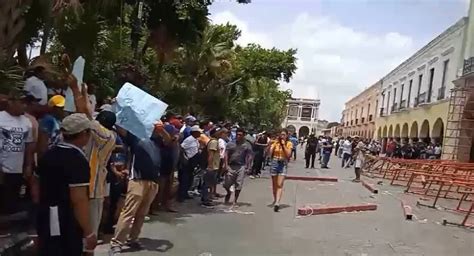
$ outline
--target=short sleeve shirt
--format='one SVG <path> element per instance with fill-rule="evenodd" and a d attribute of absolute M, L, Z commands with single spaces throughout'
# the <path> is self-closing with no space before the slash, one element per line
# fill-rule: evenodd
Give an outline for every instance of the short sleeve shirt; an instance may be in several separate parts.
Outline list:
<path fill-rule="evenodd" d="M 229 142 L 226 149 L 228 154 L 228 161 L 230 166 L 237 167 L 245 166 L 247 157 L 252 154 L 252 148 L 250 144 L 246 141 L 240 144 L 236 142 Z"/>
<path fill-rule="evenodd" d="M 208 164 L 208 169 L 213 170 L 218 170 L 220 166 L 220 155 L 219 144 L 218 140 L 214 139 L 212 139 L 208 142 L 207 147 L 208 153 L 211 160 L 211 162 L 209 166 Z"/>
<path fill-rule="evenodd" d="M 85 148 L 86 155 L 89 161 L 90 169 L 90 198 L 103 198 L 106 194 L 106 188 L 107 164 L 112 152 L 115 147 L 116 138 L 114 133 L 101 125 L 96 121 L 91 121 L 91 138 L 88 144 Z"/>
<path fill-rule="evenodd" d="M 70 195 L 70 188 L 83 186 L 88 188 L 89 182 L 89 164 L 82 150 L 70 144 L 61 143 L 56 146 L 48 150 L 40 160 L 36 172 L 39 179 L 40 189 L 39 219 L 38 226 L 38 235 L 43 239 L 54 235 L 61 237 L 61 242 L 66 244 L 75 243 L 80 243 L 83 236 L 83 232 L 74 215 Z M 59 226 L 59 235 L 57 229 L 53 228 Z M 58 212 L 54 215 L 52 212 Z"/>
<path fill-rule="evenodd" d="M 277 141 L 272 144 L 273 156 L 274 159 L 283 160 L 285 160 L 289 157 L 287 156 L 286 156 L 283 148 L 278 141 Z M 292 142 L 290 141 L 286 141 L 286 142 L 284 145 L 284 146 L 287 150 L 291 150 L 293 146 Z"/>
<path fill-rule="evenodd" d="M 6 173 L 21 174 L 23 170 L 25 152 L 26 144 L 34 141 L 32 129 L 32 124 L 28 118 L 24 115 L 18 116 L 13 116 L 5 111 L 0 111 L 0 166 L 3 172 Z"/>

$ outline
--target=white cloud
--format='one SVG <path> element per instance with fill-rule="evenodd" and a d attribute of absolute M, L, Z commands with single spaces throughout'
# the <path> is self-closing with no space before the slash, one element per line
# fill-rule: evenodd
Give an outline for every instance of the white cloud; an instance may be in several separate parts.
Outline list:
<path fill-rule="evenodd" d="M 248 24 L 235 16 L 234 14 L 228 11 L 224 11 L 216 14 L 217 15 L 212 15 L 211 19 L 214 24 L 224 24 L 229 23 L 237 26 L 241 31 L 241 36 L 238 40 L 237 43 L 244 46 L 250 43 L 257 43 L 264 47 L 268 47 L 270 48 L 274 46 L 271 39 L 265 34 L 261 33 L 256 33 L 250 30 Z"/>
<path fill-rule="evenodd" d="M 340 119 L 342 110 L 346 101 L 377 81 L 397 65 L 416 51 L 413 39 L 409 37 L 396 32 L 392 32 L 384 34 L 372 34 L 357 30 L 324 16 L 314 16 L 304 13 L 297 15 L 292 23 L 263 32 L 258 32 L 250 29 L 246 22 L 238 18 L 230 12 L 226 11 L 212 16 L 212 20 L 217 23 L 229 22 L 238 26 L 242 31 L 242 39 L 239 43 L 257 42 L 266 47 L 275 47 L 283 49 L 292 48 L 298 48 L 297 70 L 291 82 L 282 86 L 293 91 L 293 97 L 321 98 L 320 118 L 335 121 Z"/>

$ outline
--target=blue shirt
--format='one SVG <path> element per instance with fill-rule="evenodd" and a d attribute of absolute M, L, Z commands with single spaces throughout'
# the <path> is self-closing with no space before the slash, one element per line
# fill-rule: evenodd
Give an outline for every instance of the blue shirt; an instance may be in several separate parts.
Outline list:
<path fill-rule="evenodd" d="M 155 139 L 140 139 L 132 134 L 129 131 L 124 139 L 126 143 L 130 148 L 132 153 L 132 162 L 131 179 L 144 180 L 148 180 L 157 182 L 160 175 L 161 161 L 161 155 L 159 142 L 155 141 Z"/>
<path fill-rule="evenodd" d="M 39 130 L 45 133 L 49 136 L 49 140 L 48 144 L 50 147 L 54 145 L 57 145 L 61 140 L 61 135 L 60 128 L 61 124 L 59 120 L 54 117 L 53 115 L 48 114 L 41 118 L 39 122 Z"/>
<path fill-rule="evenodd" d="M 298 144 L 298 139 L 296 137 L 292 136 L 291 135 L 290 140 L 292 143 L 293 149 L 296 149 Z"/>

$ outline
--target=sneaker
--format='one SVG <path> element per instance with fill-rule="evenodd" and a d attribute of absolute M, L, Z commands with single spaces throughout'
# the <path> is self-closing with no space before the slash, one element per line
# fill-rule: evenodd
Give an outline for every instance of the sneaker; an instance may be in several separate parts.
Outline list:
<path fill-rule="evenodd" d="M 109 251 L 109 256 L 116 256 L 121 254 L 122 250 L 120 246 L 114 245 L 113 247 L 112 245 Z"/>
<path fill-rule="evenodd" d="M 251 179 L 255 179 L 255 176 L 253 175 L 249 175 L 250 180 Z"/>
<path fill-rule="evenodd" d="M 276 204 L 275 206 L 274 204 L 274 212 L 279 212 L 280 207 L 278 207 L 280 206 Z"/>
<path fill-rule="evenodd" d="M 208 201 L 206 202 L 202 202 L 201 205 L 202 207 L 212 209 L 210 208 L 214 208 L 215 204 L 212 202 Z"/>

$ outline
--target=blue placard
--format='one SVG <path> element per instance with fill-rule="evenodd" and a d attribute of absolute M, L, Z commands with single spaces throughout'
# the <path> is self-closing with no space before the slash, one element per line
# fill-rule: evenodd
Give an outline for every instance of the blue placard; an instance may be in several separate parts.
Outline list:
<path fill-rule="evenodd" d="M 117 116 L 117 125 L 125 129 L 140 138 L 150 138 L 153 132 L 155 123 L 160 120 L 160 119 L 166 110 L 168 106 L 167 104 L 156 98 L 130 83 L 125 83 L 119 91 L 114 104 L 114 111 Z"/>

